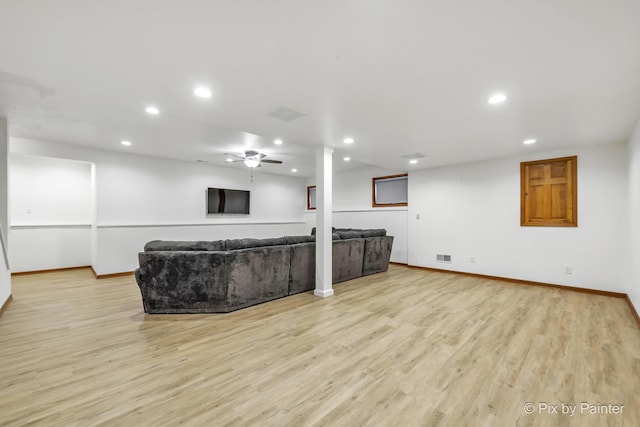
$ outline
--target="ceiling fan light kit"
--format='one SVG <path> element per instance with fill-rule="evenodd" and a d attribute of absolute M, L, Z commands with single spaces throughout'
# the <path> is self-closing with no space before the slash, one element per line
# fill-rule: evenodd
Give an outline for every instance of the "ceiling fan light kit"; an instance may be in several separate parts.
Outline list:
<path fill-rule="evenodd" d="M 261 163 L 282 164 L 282 161 L 278 160 L 269 160 L 264 158 L 268 156 L 266 154 L 260 153 L 254 150 L 247 150 L 241 155 L 230 153 L 225 153 L 225 155 L 234 157 L 239 160 L 230 160 L 233 162 L 237 162 L 242 161 L 247 167 L 251 168 L 260 167 Z M 229 162 L 229 159 L 226 160 Z"/>
<path fill-rule="evenodd" d="M 247 167 L 252 168 L 259 166 L 260 162 L 260 160 L 253 158 L 246 158 L 244 161 L 244 163 Z"/>

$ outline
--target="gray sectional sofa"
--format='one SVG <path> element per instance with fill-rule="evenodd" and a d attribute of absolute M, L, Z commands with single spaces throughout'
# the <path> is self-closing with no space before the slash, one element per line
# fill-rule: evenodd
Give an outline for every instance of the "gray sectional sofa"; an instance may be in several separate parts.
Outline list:
<path fill-rule="evenodd" d="M 139 253 L 139 267 L 134 273 L 141 292 L 145 313 L 189 313 L 228 312 L 286 296 L 315 289 L 315 235 L 307 236 L 290 236 L 268 239 L 243 239 L 212 241 L 152 241 L 146 244 L 143 252 Z M 387 271 L 393 240 L 384 230 L 335 229 L 333 235 L 333 284 L 370 274 Z"/>

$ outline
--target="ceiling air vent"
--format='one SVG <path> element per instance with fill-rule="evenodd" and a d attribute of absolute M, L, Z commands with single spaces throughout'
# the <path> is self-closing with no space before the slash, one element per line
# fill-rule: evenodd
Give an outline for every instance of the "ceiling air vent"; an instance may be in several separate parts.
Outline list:
<path fill-rule="evenodd" d="M 306 116 L 306 114 L 292 108 L 285 106 L 281 106 L 269 113 L 268 116 L 287 122 L 290 122 L 296 119 Z"/>
<path fill-rule="evenodd" d="M 451 255 L 441 254 L 437 254 L 436 259 L 438 262 L 451 263 Z"/>
<path fill-rule="evenodd" d="M 406 154 L 401 156 L 402 158 L 409 159 L 416 159 L 426 157 L 424 154 L 420 153 L 414 153 L 412 154 Z"/>

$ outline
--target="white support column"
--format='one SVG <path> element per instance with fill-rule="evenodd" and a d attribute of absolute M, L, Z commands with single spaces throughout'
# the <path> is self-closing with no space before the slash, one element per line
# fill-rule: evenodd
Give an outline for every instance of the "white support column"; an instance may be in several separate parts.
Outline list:
<path fill-rule="evenodd" d="M 332 183 L 332 159 L 333 149 L 326 146 L 322 146 L 317 149 L 316 154 L 316 265 L 316 287 L 314 291 L 314 295 L 322 297 L 328 297 L 334 294 L 332 286 Z"/>

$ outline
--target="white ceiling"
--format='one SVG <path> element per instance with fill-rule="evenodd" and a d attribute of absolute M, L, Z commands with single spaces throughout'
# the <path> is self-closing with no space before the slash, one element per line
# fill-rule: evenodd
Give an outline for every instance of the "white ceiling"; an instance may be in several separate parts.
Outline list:
<path fill-rule="evenodd" d="M 349 0 L 258 0 L 248 1 L 180 0 L 109 0 L 0 0 L 0 115 L 9 117 L 11 136 L 46 140 L 224 165 L 224 152 L 258 148 L 285 165 L 264 165 L 267 172 L 290 174 L 295 166 L 303 177 L 314 175 L 314 147 L 323 144 L 336 147 L 335 170 L 371 164 L 401 171 L 580 145 L 625 141 L 640 116 L 640 0 L 547 0 L 523 2 L 510 0 Z M 289 123 L 267 116 L 283 104 L 307 114 Z M 194 98 L 192 91 L 197 84 L 209 85 L 214 96 L 207 100 Z M 507 94 L 508 101 L 495 107 L 486 103 L 489 96 L 499 90 Z M 428 155 L 415 166 L 400 156 L 418 152 Z M 148 104 L 157 105 L 162 114 L 152 118 L 143 111 Z M 523 147 L 522 140 L 533 137 L 539 143 Z M 353 136 L 355 143 L 349 146 L 342 143 L 344 136 Z M 128 149 L 119 144 L 122 138 L 134 142 Z M 283 138 L 285 145 L 274 147 L 273 138 Z M 341 160 L 346 154 L 354 159 L 348 166 Z"/>

